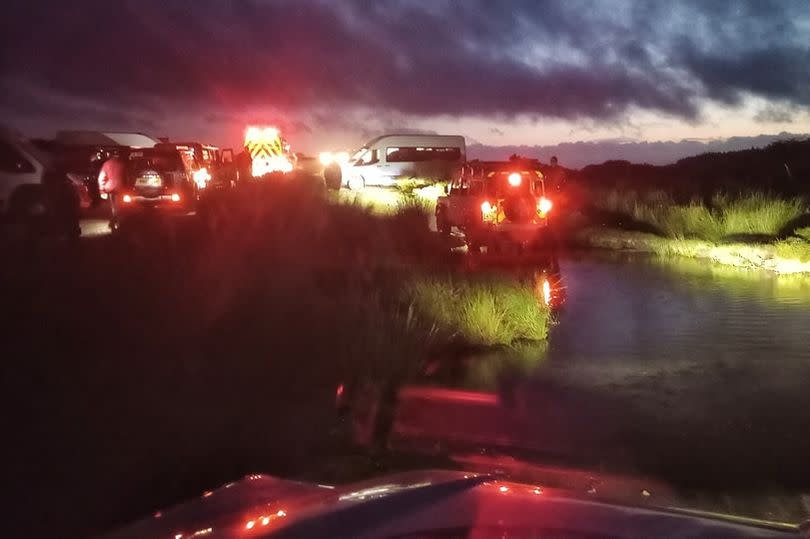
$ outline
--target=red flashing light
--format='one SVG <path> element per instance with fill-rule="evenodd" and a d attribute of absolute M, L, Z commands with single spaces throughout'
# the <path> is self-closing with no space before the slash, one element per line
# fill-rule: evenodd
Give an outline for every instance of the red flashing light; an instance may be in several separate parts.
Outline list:
<path fill-rule="evenodd" d="M 522 182 L 522 178 L 521 174 L 517 172 L 512 172 L 514 173 L 509 174 L 508 179 L 509 184 L 514 187 L 520 186 L 521 182 Z"/>
<path fill-rule="evenodd" d="M 175 193 L 172 193 L 171 196 L 171 201 L 174 202 L 180 202 L 181 198 L 179 194 Z"/>
<path fill-rule="evenodd" d="M 255 526 L 255 521 L 253 520 L 249 520 L 249 522 L 248 520 L 245 526 L 249 531 L 251 529 Z"/>
<path fill-rule="evenodd" d="M 132 202 L 132 198 L 131 195 L 127 194 L 124 194 L 122 197 L 122 202 L 128 204 Z"/>
<path fill-rule="evenodd" d="M 538 211 L 543 214 L 547 213 L 551 210 L 553 205 L 551 201 L 545 197 L 541 197 L 538 202 Z"/>

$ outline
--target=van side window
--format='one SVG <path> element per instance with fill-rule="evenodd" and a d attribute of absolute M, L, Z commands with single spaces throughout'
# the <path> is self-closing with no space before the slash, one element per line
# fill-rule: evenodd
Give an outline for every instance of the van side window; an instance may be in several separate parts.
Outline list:
<path fill-rule="evenodd" d="M 434 155 L 433 159 L 445 161 L 457 161 L 461 159 L 461 150 L 457 147 L 452 148 L 433 148 Z"/>
<path fill-rule="evenodd" d="M 403 162 L 407 161 L 406 156 L 408 148 L 388 147 L 386 150 L 386 161 L 390 163 L 395 162 Z"/>
<path fill-rule="evenodd" d="M 14 147 L 4 142 L 0 142 L 0 171 L 10 173 L 33 173 L 35 170 L 34 166 Z"/>
<path fill-rule="evenodd" d="M 460 148 L 438 147 L 390 147 L 386 148 L 386 162 L 412 162 L 439 161 L 457 161 L 461 159 L 461 152 Z"/>

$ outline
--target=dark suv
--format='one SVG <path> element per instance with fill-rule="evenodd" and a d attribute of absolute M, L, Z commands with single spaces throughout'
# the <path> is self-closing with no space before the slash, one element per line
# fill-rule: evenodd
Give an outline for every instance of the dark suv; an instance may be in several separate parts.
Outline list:
<path fill-rule="evenodd" d="M 131 151 L 127 157 L 125 184 L 117 195 L 116 203 L 119 220 L 125 220 L 134 215 L 142 215 L 150 213 L 176 215 L 190 214 L 196 210 L 199 194 L 198 188 L 191 176 L 191 172 L 176 149 L 153 148 Z"/>

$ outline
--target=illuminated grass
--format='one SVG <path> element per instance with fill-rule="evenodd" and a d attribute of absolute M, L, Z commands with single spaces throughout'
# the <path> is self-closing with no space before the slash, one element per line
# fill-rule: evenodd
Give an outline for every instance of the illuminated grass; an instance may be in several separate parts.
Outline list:
<path fill-rule="evenodd" d="M 368 187 L 360 191 L 351 191 L 343 188 L 331 197 L 336 201 L 360 206 L 368 209 L 379 215 L 390 215 L 403 210 L 417 209 L 429 215 L 433 215 L 438 197 L 444 194 L 444 182 L 431 183 L 424 180 L 405 180 L 393 187 Z"/>
<path fill-rule="evenodd" d="M 549 310 L 534 294 L 531 288 L 510 282 L 493 280 L 471 281 L 458 279 L 440 279 L 435 277 L 413 280 L 407 289 L 406 295 L 413 303 L 416 312 L 427 320 L 433 321 L 439 330 L 452 335 L 470 344 L 483 345 L 510 345 L 522 340 L 543 340 L 547 337 L 550 318 Z"/>
<path fill-rule="evenodd" d="M 759 235 L 778 235 L 792 221 L 806 213 L 807 208 L 803 201 L 798 198 L 782 199 L 761 193 L 756 193 L 730 200 L 723 196 L 715 196 L 712 203 L 719 211 L 723 234 L 728 235 L 742 234 Z"/>
<path fill-rule="evenodd" d="M 801 238 L 791 238 L 776 242 L 776 254 L 780 257 L 786 259 L 797 260 L 800 262 L 810 262 L 810 241 L 806 241 Z"/>
<path fill-rule="evenodd" d="M 662 238 L 653 234 L 614 229 L 584 229 L 578 233 L 576 240 L 585 246 L 617 250 L 649 252 L 664 256 L 678 256 L 708 259 L 719 264 L 738 267 L 765 269 L 784 274 L 803 273 L 810 274 L 810 244 L 798 238 L 793 238 L 771 244 L 728 243 L 718 244 L 706 240 Z"/>
<path fill-rule="evenodd" d="M 710 207 L 697 200 L 686 204 L 677 204 L 665 193 L 656 190 L 641 196 L 634 191 L 624 192 L 613 190 L 595 197 L 595 206 L 600 209 L 627 217 L 638 223 L 646 224 L 663 236 L 680 239 L 693 238 L 716 242 L 726 237 L 743 236 L 775 236 L 783 232 L 788 225 L 808 211 L 807 205 L 799 198 L 784 199 L 762 193 L 754 193 L 737 197 L 721 194 L 713 196 Z"/>

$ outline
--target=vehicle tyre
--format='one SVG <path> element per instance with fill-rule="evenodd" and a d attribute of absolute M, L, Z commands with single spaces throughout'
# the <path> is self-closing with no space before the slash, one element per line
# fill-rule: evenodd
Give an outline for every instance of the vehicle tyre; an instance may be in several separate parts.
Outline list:
<path fill-rule="evenodd" d="M 348 188 L 353 191 L 359 191 L 365 188 L 365 182 L 363 176 L 352 176 L 347 183 Z"/>
<path fill-rule="evenodd" d="M 339 190 L 342 184 L 342 171 L 339 165 L 328 165 L 324 170 L 324 181 L 325 185 L 328 189 L 335 190 Z"/>
<path fill-rule="evenodd" d="M 446 213 L 446 209 L 442 206 L 438 206 L 436 210 L 436 223 L 437 231 L 443 236 L 449 236 L 451 232 L 451 226 L 448 220 Z"/>

